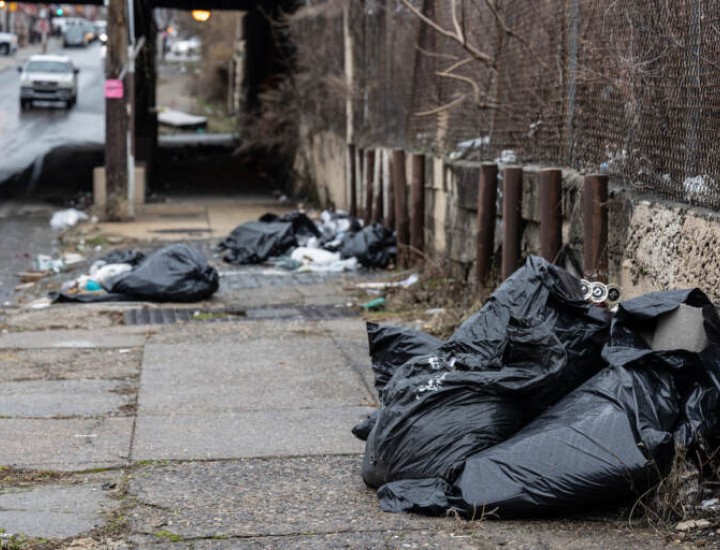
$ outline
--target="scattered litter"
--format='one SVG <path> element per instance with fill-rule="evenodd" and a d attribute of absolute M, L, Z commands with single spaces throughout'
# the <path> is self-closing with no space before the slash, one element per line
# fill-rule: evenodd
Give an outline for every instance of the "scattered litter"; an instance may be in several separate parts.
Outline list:
<path fill-rule="evenodd" d="M 78 222 L 88 220 L 88 216 L 83 212 L 73 208 L 54 213 L 50 221 L 51 229 L 58 231 L 66 229 L 75 226 Z"/>
<path fill-rule="evenodd" d="M 29 302 L 26 306 L 27 308 L 36 310 L 48 308 L 52 303 L 49 298 L 40 298 Z"/>
<path fill-rule="evenodd" d="M 33 267 L 35 271 L 60 273 L 65 267 L 65 261 L 61 258 L 56 259 L 49 255 L 39 254 L 36 257 L 33 263 Z"/>
<path fill-rule="evenodd" d="M 31 271 L 29 272 L 21 272 L 16 274 L 22 283 L 35 282 L 49 275 L 49 271 Z"/>
<path fill-rule="evenodd" d="M 706 529 L 712 525 L 711 522 L 705 519 L 699 519 L 695 520 L 689 520 L 680 522 L 676 524 L 674 529 L 677 531 L 684 532 L 696 529 Z"/>
<path fill-rule="evenodd" d="M 83 255 L 76 253 L 65 253 L 62 257 L 63 262 L 65 266 L 75 265 L 84 261 L 85 259 Z"/>
<path fill-rule="evenodd" d="M 720 396 L 716 373 L 720 365 L 720 319 L 708 297 L 698 289 L 656 292 L 621 303 L 615 314 L 585 301 L 579 279 L 539 258 L 529 257 L 525 265 L 503 283 L 478 312 L 463 323 L 447 341 L 441 342 L 419 332 L 389 328 L 380 333 L 376 325 L 368 324 L 368 338 L 381 408 L 352 432 L 367 440 L 361 475 L 369 486 L 378 488 L 381 509 L 394 512 L 405 511 L 439 515 L 451 509 L 467 518 L 479 510 L 494 510 L 494 517 L 504 518 L 540 515 L 625 501 L 644 493 L 669 471 L 676 452 L 700 447 L 718 431 L 716 407 Z M 660 343 L 647 336 L 661 326 L 661 321 L 674 323 Z M 708 336 L 704 347 L 698 351 L 697 331 Z"/>
<path fill-rule="evenodd" d="M 158 123 L 177 128 L 194 129 L 207 127 L 208 118 L 203 116 L 194 115 L 180 111 L 167 108 L 160 108 L 158 111 Z"/>
<path fill-rule="evenodd" d="M 612 284 L 606 284 L 599 281 L 589 281 L 585 279 L 580 279 L 581 291 L 584 299 L 589 302 L 598 305 L 604 305 L 610 309 L 617 305 L 622 300 L 622 289 L 618 285 Z"/>
<path fill-rule="evenodd" d="M 363 228 L 361 222 L 342 212 L 325 211 L 321 213 L 318 220 L 314 221 L 300 210 L 281 216 L 266 214 L 256 221 L 247 222 L 236 227 L 216 248 L 220 251 L 227 251 L 222 260 L 234 264 L 256 264 L 269 261 L 284 270 L 339 272 L 355 270 L 360 266 L 385 268 L 391 263 L 396 255 L 395 237 L 392 231 L 378 224 Z"/>
<path fill-rule="evenodd" d="M 396 287 L 408 288 L 419 281 L 419 274 L 413 274 L 401 281 L 387 282 L 380 282 L 376 281 L 356 283 L 353 287 L 357 289 L 376 290 L 382 290 L 390 288 L 398 288 Z"/>
<path fill-rule="evenodd" d="M 485 136 L 469 140 L 463 141 L 457 143 L 455 151 L 451 152 L 447 157 L 451 160 L 460 160 L 466 158 L 473 152 L 477 150 L 481 150 L 483 146 L 488 146 L 490 143 L 490 136 Z"/>
<path fill-rule="evenodd" d="M 426 316 L 427 315 L 432 316 L 443 314 L 447 311 L 446 310 L 445 308 L 430 308 L 425 311 Z"/>
<path fill-rule="evenodd" d="M 384 297 L 380 297 L 369 301 L 363 304 L 362 308 L 370 311 L 383 309 L 386 305 L 386 301 Z"/>
<path fill-rule="evenodd" d="M 290 256 L 292 260 L 299 262 L 303 265 L 315 264 L 316 265 L 328 265 L 340 261 L 340 254 L 336 252 L 333 252 L 318 248 L 298 247 L 292 251 Z"/>
<path fill-rule="evenodd" d="M 34 287 L 35 283 L 33 282 L 27 282 L 15 286 L 14 290 L 17 292 L 28 289 Z"/>

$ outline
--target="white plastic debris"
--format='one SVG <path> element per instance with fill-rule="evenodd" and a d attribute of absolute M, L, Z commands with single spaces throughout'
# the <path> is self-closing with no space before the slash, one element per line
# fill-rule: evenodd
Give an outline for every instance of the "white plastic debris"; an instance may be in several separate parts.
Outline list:
<path fill-rule="evenodd" d="M 411 275 L 402 281 L 380 282 L 365 282 L 356 284 L 354 288 L 369 290 L 379 290 L 397 287 L 407 288 L 415 284 L 419 281 L 419 275 L 416 273 Z"/>
<path fill-rule="evenodd" d="M 322 264 L 331 264 L 340 260 L 340 254 L 322 249 L 318 248 L 299 247 L 291 252 L 291 259 L 301 262 L 304 264 L 313 264 L 317 265 Z"/>
<path fill-rule="evenodd" d="M 52 217 L 50 221 L 51 229 L 59 231 L 75 226 L 78 222 L 87 220 L 88 216 L 83 212 L 73 208 L 56 212 Z"/>
<path fill-rule="evenodd" d="M 102 284 L 109 279 L 118 275 L 132 270 L 132 265 L 125 263 L 116 263 L 112 264 L 108 264 L 97 267 L 95 263 L 91 266 L 90 273 L 91 278 L 98 283 Z"/>
<path fill-rule="evenodd" d="M 472 151 L 480 149 L 482 147 L 490 144 L 490 136 L 485 136 L 463 141 L 457 143 L 455 151 L 451 152 L 448 157 L 451 160 L 459 160 L 468 156 Z"/>
<path fill-rule="evenodd" d="M 64 269 L 65 265 L 63 259 L 56 259 L 49 255 L 42 254 L 38 254 L 33 262 L 33 266 L 35 271 L 50 271 L 58 273 Z"/>
<path fill-rule="evenodd" d="M 85 258 L 81 254 L 75 253 L 64 253 L 62 259 L 66 266 L 76 264 L 82 262 Z"/>

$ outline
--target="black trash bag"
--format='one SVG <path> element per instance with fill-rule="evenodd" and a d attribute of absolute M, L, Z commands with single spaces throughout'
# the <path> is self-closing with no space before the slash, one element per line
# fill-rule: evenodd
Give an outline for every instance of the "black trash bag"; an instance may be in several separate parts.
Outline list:
<path fill-rule="evenodd" d="M 381 401 L 386 384 L 394 374 L 396 369 L 407 361 L 420 356 L 433 354 L 442 345 L 442 340 L 423 332 L 400 326 L 381 326 L 376 323 L 366 322 L 369 348 L 375 379 L 374 385 Z M 374 411 L 371 415 L 353 428 L 352 433 L 361 440 L 366 441 L 380 411 Z"/>
<path fill-rule="evenodd" d="M 306 241 L 310 237 L 321 238 L 321 232 L 315 223 L 306 215 L 298 211 L 294 211 L 281 216 L 271 213 L 267 213 L 260 217 L 258 221 L 269 222 L 288 222 L 292 224 L 294 234 L 299 241 L 302 240 Z"/>
<path fill-rule="evenodd" d="M 184 244 L 174 244 L 160 249 L 149 256 L 131 271 L 122 273 L 106 282 L 104 286 L 109 293 L 123 295 L 129 300 L 145 300 L 157 302 L 197 302 L 211 297 L 219 287 L 219 275 L 216 269 L 209 265 L 201 252 Z"/>
<path fill-rule="evenodd" d="M 143 252 L 131 250 L 114 250 L 99 259 L 107 264 L 126 263 L 135 266 L 142 262 L 146 256 Z"/>
<path fill-rule="evenodd" d="M 452 482 L 462 468 L 467 457 L 506 439 L 543 410 L 599 371 L 603 366 L 600 353 L 609 331 L 610 313 L 584 302 L 579 281 L 561 269 L 538 258 L 531 256 L 523 267 L 501 285 L 480 311 L 462 324 L 454 334 L 433 353 L 411 358 L 401 352 L 397 361 L 403 361 L 379 393 L 382 405 L 375 424 L 367 439 L 362 474 L 368 486 L 377 487 L 393 480 L 440 477 Z M 373 363 L 380 352 L 374 350 Z"/>
<path fill-rule="evenodd" d="M 409 511 L 436 514 L 451 508 L 470 518 L 487 510 L 502 518 L 530 516 L 580 509 L 637 498 L 668 471 L 677 449 L 688 449 L 705 441 L 715 442 L 718 435 L 718 409 L 720 393 L 720 325 L 712 304 L 701 291 L 691 290 L 654 293 L 621 304 L 613 322 L 610 340 L 602 353 L 609 366 L 541 415 L 507 441 L 469 457 L 460 476 L 451 485 L 440 479 L 420 479 L 389 483 L 378 492 L 382 508 L 388 511 Z M 701 309 L 707 344 L 700 350 L 672 349 L 660 342 L 649 342 L 648 333 L 657 335 L 662 318 L 678 309 L 682 304 Z"/>
<path fill-rule="evenodd" d="M 348 233 L 345 237 L 339 250 L 342 259 L 355 257 L 362 266 L 370 267 L 386 268 L 397 254 L 396 240 L 393 231 L 376 223 L 366 227 L 356 233 Z"/>
<path fill-rule="evenodd" d="M 373 371 L 375 375 L 375 387 L 381 399 L 383 390 L 398 368 L 408 361 L 428 355 L 434 354 L 443 343 L 440 339 L 426 333 L 405 327 L 395 326 L 381 326 L 377 323 L 367 322 L 366 327 L 368 337 L 369 351 L 371 358 Z"/>
<path fill-rule="evenodd" d="M 174 244 L 157 250 L 140 262 L 133 270 L 119 274 L 105 282 L 103 286 L 105 293 L 74 294 L 68 293 L 50 294 L 54 302 L 73 302 L 88 303 L 118 301 L 187 302 L 197 302 L 211 297 L 219 287 L 219 276 L 216 269 L 208 265 L 205 257 L 201 252 L 184 244 Z"/>
<path fill-rule="evenodd" d="M 265 214 L 257 221 L 247 222 L 236 227 L 218 246 L 218 250 L 229 250 L 222 260 L 234 264 L 253 264 L 260 263 L 271 257 L 279 256 L 285 253 L 291 248 L 298 246 L 300 238 L 320 235 L 314 223 L 304 214 L 297 212 L 280 217 L 274 214 Z"/>

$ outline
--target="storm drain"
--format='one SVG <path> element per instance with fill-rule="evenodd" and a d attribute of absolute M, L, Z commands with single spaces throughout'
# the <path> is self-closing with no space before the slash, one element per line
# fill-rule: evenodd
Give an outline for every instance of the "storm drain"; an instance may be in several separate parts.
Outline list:
<path fill-rule="evenodd" d="M 256 320 L 324 320 L 356 316 L 356 311 L 344 305 L 307 305 L 303 306 L 287 305 L 279 305 L 237 310 L 206 309 L 186 308 L 140 308 L 125 311 L 123 321 L 125 325 L 148 325 L 171 324 L 179 322 L 232 322 Z"/>

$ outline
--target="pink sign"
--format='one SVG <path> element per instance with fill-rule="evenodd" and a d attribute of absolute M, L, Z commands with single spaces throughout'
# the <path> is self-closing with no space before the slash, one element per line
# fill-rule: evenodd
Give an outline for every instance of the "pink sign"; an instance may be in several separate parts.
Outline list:
<path fill-rule="evenodd" d="M 120 99 L 124 97 L 123 81 L 118 79 L 110 79 L 105 81 L 105 98 L 112 99 Z"/>

